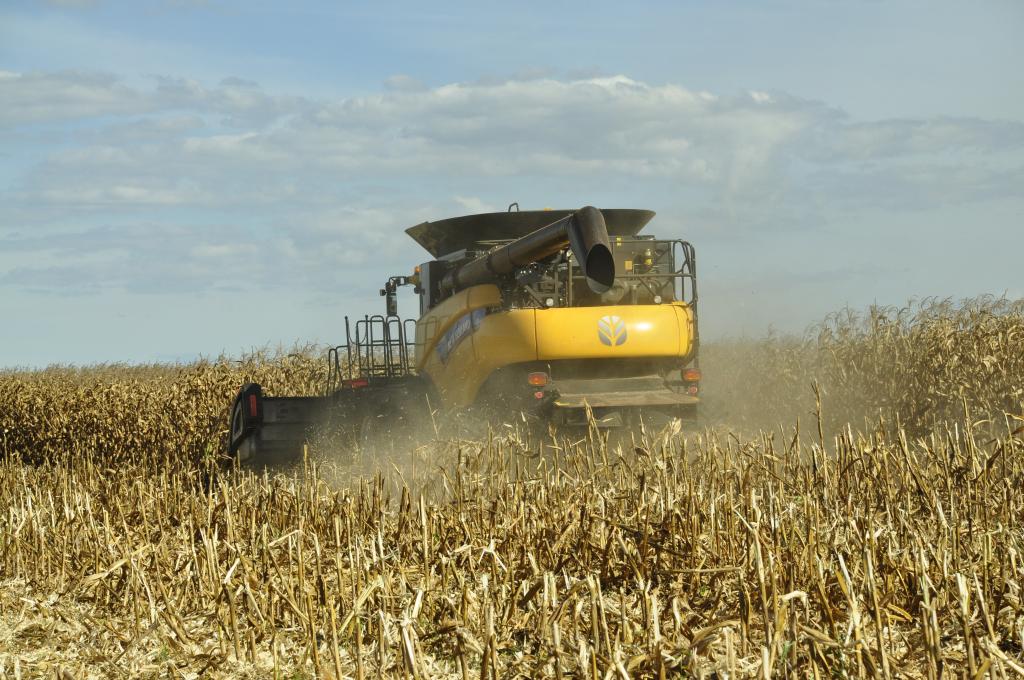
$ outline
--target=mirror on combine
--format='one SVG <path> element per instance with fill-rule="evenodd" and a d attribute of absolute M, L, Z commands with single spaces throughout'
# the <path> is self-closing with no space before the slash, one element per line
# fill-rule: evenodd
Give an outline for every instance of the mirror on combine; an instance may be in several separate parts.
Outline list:
<path fill-rule="evenodd" d="M 387 281 L 384 288 L 380 289 L 380 295 L 386 297 L 386 312 L 385 316 L 389 318 L 394 317 L 398 317 L 397 291 L 398 287 L 412 284 L 410 277 L 400 276 L 391 276 Z"/>

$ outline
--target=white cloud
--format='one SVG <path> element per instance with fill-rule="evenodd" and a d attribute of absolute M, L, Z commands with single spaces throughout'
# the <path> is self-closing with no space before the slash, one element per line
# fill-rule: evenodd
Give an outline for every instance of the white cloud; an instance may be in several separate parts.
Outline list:
<path fill-rule="evenodd" d="M 386 79 L 384 84 L 386 89 L 391 91 L 408 92 L 421 92 L 427 89 L 423 83 L 416 79 L 404 74 L 397 74 Z"/>
<path fill-rule="evenodd" d="M 256 247 L 252 244 L 239 244 L 220 243 L 216 244 L 202 244 L 194 247 L 189 251 L 193 256 L 201 258 L 232 258 L 249 256 L 256 252 Z"/>
<path fill-rule="evenodd" d="M 500 209 L 488 203 L 477 197 L 471 197 L 455 196 L 454 201 L 466 214 L 473 214 L 491 212 L 495 212 Z"/>
<path fill-rule="evenodd" d="M 944 118 L 913 120 L 851 121 L 841 110 L 773 91 L 722 96 L 670 84 L 652 85 L 619 75 L 562 81 L 536 73 L 525 79 L 426 86 L 396 75 L 379 94 L 327 101 L 275 95 L 250 82 L 228 78 L 213 86 L 182 78 L 156 78 L 150 88 L 131 87 L 111 75 L 74 73 L 0 73 L 0 132 L 14 155 L 0 159 L 0 172 L 14 180 L 0 194 L 0 243 L 5 249 L 48 254 L 46 269 L 0 267 L 0 285 L 64 286 L 86 274 L 111 285 L 198 288 L 228 285 L 242 274 L 270 285 L 345 285 L 359 268 L 403 267 L 419 255 L 400 229 L 425 219 L 497 209 L 518 198 L 525 209 L 557 200 L 599 202 L 604 195 L 648 197 L 679 204 L 711 225 L 798 225 L 824 220 L 836 212 L 929 208 L 945 201 L 978 201 L 1018 196 L 1024 160 L 1024 125 L 1016 122 Z M 121 266 L 83 262 L 86 253 L 112 253 Z"/>
<path fill-rule="evenodd" d="M 122 84 L 112 75 L 66 71 L 53 73 L 27 73 L 21 74 L 6 72 L 0 74 L 0 99 L 4 104 L 0 109 L 0 126 L 22 125 L 62 120 L 67 121 L 109 115 L 138 114 L 156 107 L 146 94 Z"/>

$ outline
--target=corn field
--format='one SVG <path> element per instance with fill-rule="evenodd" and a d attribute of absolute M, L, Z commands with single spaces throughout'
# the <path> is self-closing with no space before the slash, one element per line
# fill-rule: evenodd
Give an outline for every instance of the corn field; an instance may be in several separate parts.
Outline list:
<path fill-rule="evenodd" d="M 255 378 L 275 394 L 315 392 L 320 366 L 310 350 L 178 366 L 63 368 L 0 375 L 0 677 L 498 678 L 841 677 L 1018 677 L 1024 673 L 1024 363 L 1023 305 L 1000 299 L 838 315 L 803 337 L 732 341 L 704 347 L 708 420 L 699 430 L 640 431 L 611 443 L 597 431 L 539 442 L 501 425 L 482 440 L 436 439 L 383 461 L 307 459 L 288 475 L 238 469 L 220 461 L 228 402 L 239 383 Z"/>
<path fill-rule="evenodd" d="M 1024 398 L 1024 300 L 983 297 L 955 304 L 948 300 L 931 299 L 901 308 L 873 307 L 863 314 L 845 309 L 810 329 L 804 337 L 771 337 L 767 339 L 721 341 L 703 347 L 702 361 L 711 382 L 704 409 L 715 419 L 733 427 L 766 428 L 815 417 L 816 401 L 822 401 L 826 432 L 840 433 L 848 426 L 872 429 L 881 418 L 917 436 L 966 417 L 1002 427 L 1005 412 L 1019 414 Z"/>

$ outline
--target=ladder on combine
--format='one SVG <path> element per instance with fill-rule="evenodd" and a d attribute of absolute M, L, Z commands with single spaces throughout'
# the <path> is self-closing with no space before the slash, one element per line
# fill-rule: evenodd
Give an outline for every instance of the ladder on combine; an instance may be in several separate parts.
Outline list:
<path fill-rule="evenodd" d="M 325 395 L 331 395 L 340 389 L 367 386 L 370 382 L 405 377 L 414 374 L 415 348 L 415 321 L 411 319 L 403 320 L 396 316 L 366 315 L 352 326 L 349 317 L 345 316 L 346 342 L 328 350 L 328 377 Z"/>

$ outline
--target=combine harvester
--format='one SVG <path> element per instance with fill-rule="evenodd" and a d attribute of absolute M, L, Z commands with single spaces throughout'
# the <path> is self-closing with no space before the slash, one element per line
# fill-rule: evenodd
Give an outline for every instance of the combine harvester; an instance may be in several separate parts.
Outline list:
<path fill-rule="evenodd" d="M 543 426 L 621 428 L 643 422 L 658 426 L 675 418 L 692 419 L 696 413 L 699 383 L 695 256 L 690 243 L 639 234 L 655 213 L 645 210 L 584 208 L 577 210 L 513 211 L 472 215 L 416 225 L 406 232 L 434 257 L 407 276 L 390 276 L 380 294 L 386 298 L 386 314 L 345 322 L 346 343 L 328 351 L 327 381 L 322 396 L 270 397 L 256 384 L 243 385 L 231 408 L 230 451 L 241 460 L 269 463 L 292 459 L 322 431 L 352 447 L 382 437 L 407 435 L 415 422 L 430 422 L 431 414 L 451 415 L 470 412 L 477 418 L 508 422 L 513 416 Z M 397 312 L 397 289 L 413 285 L 420 301 L 419 320 L 401 320 Z"/>

